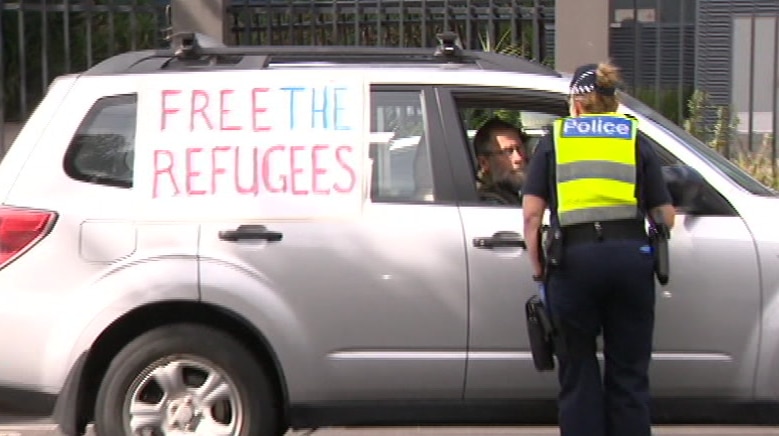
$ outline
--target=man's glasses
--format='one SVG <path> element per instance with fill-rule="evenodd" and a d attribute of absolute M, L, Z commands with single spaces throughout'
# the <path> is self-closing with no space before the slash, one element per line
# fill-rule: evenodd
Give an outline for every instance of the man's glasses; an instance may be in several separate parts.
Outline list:
<path fill-rule="evenodd" d="M 523 151 L 524 151 L 522 146 L 513 146 L 515 147 L 501 148 L 503 149 L 492 150 L 488 153 L 495 155 L 502 155 L 508 157 L 512 156 L 514 152 L 515 152 L 521 156 L 523 156 Z"/>

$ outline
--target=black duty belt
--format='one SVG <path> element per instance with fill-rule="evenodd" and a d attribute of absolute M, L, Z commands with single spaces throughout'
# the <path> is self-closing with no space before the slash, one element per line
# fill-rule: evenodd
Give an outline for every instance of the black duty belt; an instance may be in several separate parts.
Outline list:
<path fill-rule="evenodd" d="M 562 232 L 562 238 L 564 246 L 570 246 L 575 244 L 596 242 L 612 240 L 647 240 L 647 234 L 642 220 L 629 220 L 607 221 L 579 224 L 564 228 Z"/>

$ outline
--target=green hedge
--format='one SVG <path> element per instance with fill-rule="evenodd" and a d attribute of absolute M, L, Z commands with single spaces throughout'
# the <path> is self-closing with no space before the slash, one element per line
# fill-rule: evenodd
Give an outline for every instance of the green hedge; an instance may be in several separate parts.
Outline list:
<path fill-rule="evenodd" d="M 5 121 L 19 121 L 25 118 L 41 98 L 52 80 L 59 75 L 81 71 L 110 56 L 133 48 L 140 49 L 158 47 L 162 36 L 157 30 L 158 8 L 152 7 L 154 0 L 137 0 L 139 13 L 132 13 L 126 8 L 114 7 L 114 14 L 109 13 L 108 0 L 95 0 L 92 12 L 77 12 L 47 11 L 26 10 L 22 12 L 7 10 L 2 11 L 2 60 Z M 66 49 L 66 38 L 69 38 L 69 58 Z M 22 98 L 26 99 L 26 109 L 22 104 Z"/>

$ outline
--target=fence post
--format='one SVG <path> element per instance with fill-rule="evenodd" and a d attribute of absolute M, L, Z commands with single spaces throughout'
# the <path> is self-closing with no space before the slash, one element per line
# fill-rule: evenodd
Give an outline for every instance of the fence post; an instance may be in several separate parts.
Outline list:
<path fill-rule="evenodd" d="M 572 73 L 579 65 L 607 60 L 609 55 L 609 44 L 610 22 L 609 0 L 555 0 L 555 70 Z"/>
<path fill-rule="evenodd" d="M 228 45 L 230 44 L 230 27 L 228 11 L 229 0 L 171 0 L 170 4 L 171 10 L 171 25 L 173 32 L 191 31 L 201 33 L 210 37 L 221 43 Z"/>

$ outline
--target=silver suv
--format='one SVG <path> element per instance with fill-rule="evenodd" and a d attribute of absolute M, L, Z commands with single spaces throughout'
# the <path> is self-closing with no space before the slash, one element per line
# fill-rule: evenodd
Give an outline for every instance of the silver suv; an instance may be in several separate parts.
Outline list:
<path fill-rule="evenodd" d="M 509 422 L 534 419 L 535 403 L 553 404 L 557 388 L 555 374 L 535 371 L 525 330 L 524 303 L 535 291 L 522 235 L 521 208 L 479 202 L 471 134 L 485 118 L 498 114 L 538 136 L 554 118 L 565 115 L 568 80 L 547 67 L 515 57 L 460 50 L 444 37 L 438 49 L 391 49 L 343 47 L 201 47 L 190 34 L 169 50 L 133 52 L 115 56 L 80 74 L 56 78 L 0 165 L 0 404 L 3 412 L 52 416 L 67 435 L 77 435 L 92 421 L 102 435 L 280 435 L 289 428 L 366 424 Z M 640 130 L 664 161 L 680 215 L 671 240 L 671 284 L 658 288 L 657 321 L 651 376 L 656 399 L 699 399 L 754 403 L 779 399 L 779 293 L 778 195 L 669 121 L 631 97 L 622 94 L 622 110 L 639 118 Z"/>

